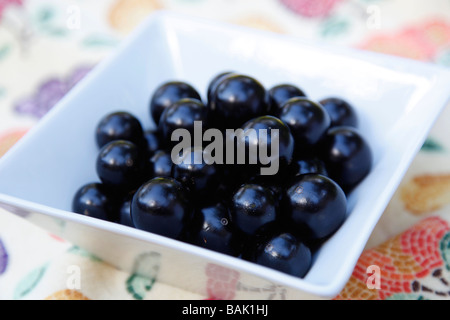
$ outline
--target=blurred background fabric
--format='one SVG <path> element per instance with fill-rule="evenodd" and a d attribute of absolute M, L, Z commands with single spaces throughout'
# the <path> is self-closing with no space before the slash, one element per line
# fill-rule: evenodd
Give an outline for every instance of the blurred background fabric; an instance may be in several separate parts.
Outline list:
<path fill-rule="evenodd" d="M 155 10 L 164 9 L 312 40 L 390 54 L 450 67 L 450 0 L 147 0 L 0 0 L 0 157 L 31 128 L 78 82 L 103 59 L 112 53 L 121 41 L 129 35 L 139 23 Z M 444 110 L 412 164 L 374 231 L 347 285 L 335 299 L 450 299 L 450 111 Z M 99 299 L 220 299 L 239 298 L 239 284 L 225 291 L 207 287 L 208 295 L 203 296 L 154 281 L 149 281 L 116 269 L 80 248 L 37 227 L 16 216 L 3 214 L 0 217 L 0 299 L 58 299 L 62 300 Z M 83 269 L 83 287 L 71 290 L 67 284 L 68 268 L 75 264 Z M 370 289 L 367 284 L 367 268 L 371 265 L 381 266 L 381 289 Z M 255 292 L 255 299 L 271 299 L 275 296 L 267 292 Z"/>

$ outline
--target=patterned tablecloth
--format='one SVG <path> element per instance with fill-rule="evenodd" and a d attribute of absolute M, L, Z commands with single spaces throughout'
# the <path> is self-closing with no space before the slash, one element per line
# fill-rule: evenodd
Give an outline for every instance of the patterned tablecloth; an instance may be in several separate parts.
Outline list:
<path fill-rule="evenodd" d="M 51 109 L 91 68 L 114 50 L 118 45 L 149 12 L 162 8 L 310 39 L 317 39 L 338 45 L 351 46 L 430 62 L 450 67 L 450 0 L 440 0 L 230 0 L 0 0 L 0 157 Z M 450 110 L 444 110 L 377 225 L 347 285 L 335 299 L 450 299 Z M 84 250 L 37 227 L 13 215 L 1 214 L 0 219 L 0 299 L 193 299 L 224 298 L 210 287 L 205 297 L 160 283 L 146 282 L 110 266 Z M 67 269 L 73 265 L 81 266 L 83 273 L 83 286 L 78 290 L 67 289 Z M 367 285 L 367 268 L 371 265 L 378 265 L 382 271 L 381 289 L 370 289 Z M 226 298 L 233 298 L 236 288 L 231 288 L 226 294 Z"/>

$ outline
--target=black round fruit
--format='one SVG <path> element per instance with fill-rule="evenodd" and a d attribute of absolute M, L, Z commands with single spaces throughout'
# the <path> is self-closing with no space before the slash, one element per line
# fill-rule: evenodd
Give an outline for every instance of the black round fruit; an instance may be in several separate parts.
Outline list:
<path fill-rule="evenodd" d="M 306 97 L 306 95 L 301 89 L 294 85 L 290 84 L 280 84 L 270 88 L 267 92 L 267 101 L 270 106 L 270 113 L 273 115 L 278 117 L 281 109 L 286 102 L 290 99 L 296 97 Z"/>
<path fill-rule="evenodd" d="M 312 253 L 308 246 L 306 245 L 293 234 L 288 232 L 280 232 L 267 237 L 261 237 L 265 240 L 256 244 L 255 248 L 252 249 L 252 252 L 247 259 L 258 264 L 298 277 L 302 278 L 307 274 L 311 267 L 312 261 Z"/>
<path fill-rule="evenodd" d="M 144 141 L 143 146 L 144 149 L 145 147 L 145 151 L 147 156 L 151 156 L 155 154 L 158 150 L 162 149 L 162 145 L 163 145 L 159 131 L 155 130 L 145 130 L 143 134 Z"/>
<path fill-rule="evenodd" d="M 246 236 L 253 236 L 257 230 L 265 225 L 276 221 L 278 217 L 278 210 L 277 201 L 269 188 L 254 184 L 244 184 L 235 191 L 231 200 L 230 209 L 231 216 L 237 228 L 243 232 Z"/>
<path fill-rule="evenodd" d="M 294 149 L 294 139 L 288 126 L 276 117 L 268 115 L 255 118 L 248 121 L 242 127 L 244 134 L 238 142 L 238 151 L 242 152 L 242 146 L 244 146 L 245 154 L 247 158 L 247 164 L 255 164 L 266 172 L 260 172 L 264 175 L 276 175 L 280 170 L 284 170 L 292 160 Z"/>
<path fill-rule="evenodd" d="M 198 246 L 233 256 L 238 256 L 242 253 L 243 242 L 241 235 L 234 225 L 227 207 L 223 202 L 222 202 L 200 207 L 195 211 L 193 222 L 191 223 L 190 238 L 190 242 Z"/>
<path fill-rule="evenodd" d="M 171 177 L 172 175 L 173 162 L 171 158 L 171 154 L 167 151 L 163 150 L 157 150 L 149 159 L 149 163 L 147 164 L 150 177 Z"/>
<path fill-rule="evenodd" d="M 191 218 L 192 213 L 190 204 L 186 192 L 181 183 L 171 178 L 154 178 L 145 183 L 138 189 L 133 198 L 131 208 L 131 213 L 132 219 L 136 228 L 172 238 L 181 240 L 184 236 L 187 223 Z"/>
<path fill-rule="evenodd" d="M 303 234 L 304 239 L 315 241 L 323 239 L 329 236 L 339 228 L 345 219 L 347 211 L 347 200 L 345 194 L 338 184 L 329 178 L 318 174 L 307 174 L 299 176 L 299 179 L 286 189 L 286 193 L 284 210 L 288 220 L 300 230 Z"/>
<path fill-rule="evenodd" d="M 137 187 L 142 182 L 144 171 L 144 159 L 139 149 L 134 143 L 124 140 L 117 140 L 109 143 L 102 147 L 97 157 L 96 166 L 97 175 L 104 184 L 116 191 L 127 192 Z"/>
<path fill-rule="evenodd" d="M 131 213 L 131 206 L 132 200 L 134 193 L 130 193 L 125 197 L 122 200 L 119 204 L 118 221 L 119 224 L 127 226 L 134 227 L 134 224 L 132 220 Z"/>
<path fill-rule="evenodd" d="M 214 93 L 218 85 L 225 77 L 230 75 L 234 73 L 233 72 L 227 71 L 228 72 L 223 72 L 219 74 L 216 75 L 209 83 L 207 90 L 207 95 L 208 103 L 210 103 L 212 99 Z"/>
<path fill-rule="evenodd" d="M 193 137 L 194 131 L 194 126 L 196 121 L 201 122 L 202 130 L 208 127 L 208 109 L 200 100 L 189 98 L 185 98 L 180 100 L 164 110 L 159 122 L 159 130 L 161 134 L 161 138 L 169 147 L 174 145 L 177 142 L 172 142 L 172 133 L 178 129 L 186 129 Z"/>
<path fill-rule="evenodd" d="M 117 213 L 115 209 L 115 204 L 108 190 L 103 184 L 94 182 L 96 183 L 89 183 L 78 189 L 73 198 L 72 203 L 72 211 L 76 213 L 95 218 L 108 221 L 115 221 L 117 218 Z"/>
<path fill-rule="evenodd" d="M 152 118 L 156 125 L 158 125 L 161 116 L 165 109 L 169 107 L 178 101 L 184 98 L 192 98 L 196 99 L 201 100 L 201 96 L 194 87 L 187 83 L 182 81 L 170 81 L 164 83 L 157 88 L 153 94 L 151 98 L 150 105 L 150 113 Z"/>
<path fill-rule="evenodd" d="M 350 127 L 335 127 L 328 131 L 321 147 L 322 157 L 326 164 L 329 175 L 335 181 L 348 193 L 365 178 L 372 168 L 373 157 L 371 149 L 365 138 L 361 135 L 357 129 Z"/>
<path fill-rule="evenodd" d="M 172 176 L 183 184 L 184 187 L 188 189 L 193 198 L 198 199 L 209 198 L 213 196 L 220 181 L 220 170 L 216 164 L 208 162 L 204 150 L 192 147 L 184 152 L 177 162 L 173 165 Z"/>
<path fill-rule="evenodd" d="M 268 106 L 265 100 L 265 89 L 262 84 L 253 78 L 245 75 L 237 74 L 233 74 L 223 78 L 217 86 L 215 90 L 212 94 L 209 106 L 215 123 L 220 125 L 222 128 L 231 129 L 240 127 L 245 122 L 255 117 L 267 114 L 269 110 Z"/>
<path fill-rule="evenodd" d="M 328 174 L 325 163 L 320 158 L 316 157 L 305 157 L 303 158 L 298 158 L 293 160 L 289 168 L 288 172 L 288 180 L 292 182 L 300 176 L 304 174 L 312 173 L 319 174 L 324 176 L 328 176 Z"/>
<path fill-rule="evenodd" d="M 143 137 L 143 131 L 142 126 L 138 118 L 137 118 L 131 113 L 123 111 L 117 111 L 119 112 L 114 112 L 107 115 L 101 119 L 96 128 L 96 142 L 98 147 L 100 148 L 112 141 L 119 140 L 127 140 L 138 145 L 141 144 Z"/>
<path fill-rule="evenodd" d="M 356 111 L 352 105 L 348 102 L 341 98 L 331 97 L 329 98 L 323 99 L 319 102 L 324 108 L 330 116 L 331 122 L 330 127 L 344 126 L 348 126 L 358 128 L 358 117 Z"/>
<path fill-rule="evenodd" d="M 290 129 L 295 141 L 295 154 L 302 154 L 311 150 L 321 139 L 324 136 L 330 125 L 330 118 L 328 114 L 322 106 L 308 99 L 302 98 L 292 98 L 285 103 L 280 113 L 279 117 Z"/>

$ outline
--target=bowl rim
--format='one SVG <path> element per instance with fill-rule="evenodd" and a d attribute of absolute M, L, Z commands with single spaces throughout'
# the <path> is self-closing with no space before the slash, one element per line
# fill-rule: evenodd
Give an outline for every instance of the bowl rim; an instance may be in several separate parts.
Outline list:
<path fill-rule="evenodd" d="M 372 215 L 370 223 L 364 225 L 367 229 L 365 242 L 358 245 L 358 252 L 354 252 L 348 265 L 353 265 L 353 268 L 347 268 L 331 282 L 324 284 L 315 284 L 302 279 L 243 260 L 152 233 L 121 225 L 84 216 L 68 211 L 50 207 L 8 195 L 0 192 L 0 208 L 2 204 L 19 207 L 29 211 L 97 228 L 125 236 L 153 243 L 176 250 L 181 250 L 185 252 L 243 272 L 299 290 L 319 296 L 328 297 L 333 297 L 340 293 L 349 279 L 371 233 L 415 156 L 411 156 L 408 160 L 391 180 L 377 205 L 377 214 Z M 171 19 L 192 21 L 203 24 L 229 28 L 247 33 L 288 41 L 303 46 L 311 46 L 315 49 L 331 51 L 335 55 L 346 55 L 375 63 L 385 59 L 408 67 L 426 70 L 435 73 L 440 83 L 450 83 L 450 71 L 441 66 L 426 62 L 348 47 L 341 47 L 321 42 L 302 39 L 291 35 L 281 34 L 255 29 L 248 27 L 210 20 L 205 18 L 191 16 L 167 10 L 158 10 L 150 15 L 146 20 L 137 27 L 133 33 L 122 41 L 112 54 L 103 59 L 91 72 L 70 91 L 11 148 L 7 152 L 0 160 L 0 172 L 8 160 L 15 155 L 16 151 L 27 146 L 29 140 L 59 113 L 68 102 L 95 79 L 114 62 L 117 56 L 126 48 L 135 41 L 154 23 L 166 23 Z M 411 154 L 417 153 L 423 141 L 417 141 L 415 150 L 411 150 Z M 450 102 L 450 95 L 449 97 L 441 110 Z M 435 114 L 434 123 L 440 114 Z"/>

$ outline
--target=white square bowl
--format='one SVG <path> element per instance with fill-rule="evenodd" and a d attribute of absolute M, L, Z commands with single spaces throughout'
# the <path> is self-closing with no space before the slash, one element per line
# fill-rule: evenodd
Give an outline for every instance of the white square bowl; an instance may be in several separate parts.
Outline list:
<path fill-rule="evenodd" d="M 203 294 L 223 298 L 262 299 L 269 288 L 279 288 L 283 298 L 333 298 L 344 287 L 372 231 L 411 162 L 449 98 L 450 72 L 435 66 L 399 58 L 303 41 L 286 36 L 218 23 L 162 11 L 154 14 L 109 58 L 97 67 L 56 106 L 17 144 L 0 160 L 0 206 L 7 211 L 17 214 L 88 250 L 116 267 Z M 112 110 L 127 109 L 140 118 L 147 129 L 153 126 L 148 109 L 149 98 L 154 89 L 164 81 L 177 79 L 189 82 L 205 95 L 207 84 L 214 75 L 229 69 L 254 76 L 267 87 L 284 82 L 297 84 L 314 100 L 333 95 L 343 97 L 355 105 L 361 121 L 360 129 L 373 149 L 374 161 L 373 170 L 349 197 L 349 214 L 345 223 L 323 246 L 315 256 L 312 268 L 303 280 L 248 262 L 136 229 L 71 213 L 71 200 L 76 190 L 87 182 L 98 181 L 94 166 L 97 150 L 94 139 L 94 129 L 100 118 Z M 211 281 L 222 289 L 214 293 Z"/>

